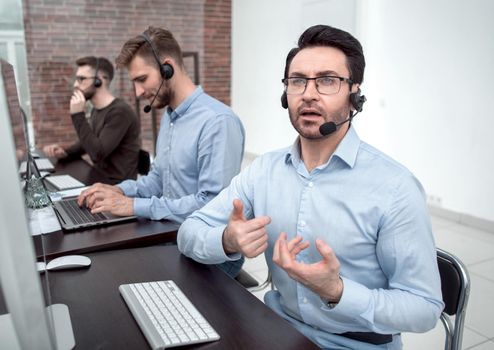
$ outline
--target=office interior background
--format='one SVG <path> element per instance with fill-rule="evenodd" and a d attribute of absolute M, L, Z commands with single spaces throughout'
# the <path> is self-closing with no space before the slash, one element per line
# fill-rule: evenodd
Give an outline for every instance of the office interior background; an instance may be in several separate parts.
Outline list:
<path fill-rule="evenodd" d="M 114 59 L 125 40 L 143 31 L 149 25 L 169 27 L 189 56 L 186 60 L 187 69 L 196 76 L 207 92 L 230 105 L 240 117 L 246 129 L 246 158 L 289 145 L 297 137 L 280 102 L 281 80 L 287 51 L 294 46 L 301 31 L 313 24 L 329 24 L 352 32 L 362 43 L 367 63 L 365 79 L 361 89 L 369 101 L 353 122 L 361 138 L 392 156 L 411 170 L 424 185 L 436 228 L 472 227 L 461 235 L 447 235 L 447 229 L 440 240 L 456 239 L 459 246 L 473 237 L 481 239 L 482 248 L 474 248 L 468 256 L 461 256 L 472 266 L 472 297 L 468 311 L 465 348 L 494 349 L 494 329 L 481 326 L 494 311 L 494 185 L 492 184 L 494 139 L 490 131 L 494 128 L 493 112 L 490 111 L 490 81 L 494 77 L 494 4 L 490 0 L 115 0 L 101 2 L 92 0 L 3 0 L 0 5 L 0 55 L 15 66 L 21 102 L 32 123 L 31 140 L 38 147 L 54 141 L 70 144 L 75 136 L 67 109 L 72 87 L 75 58 L 91 54 Z M 154 135 L 159 123 L 159 110 L 155 122 L 151 116 L 141 113 L 143 147 L 153 152 Z M 112 90 L 139 108 L 125 71 L 117 71 Z M 478 259 L 469 259 L 475 249 Z M 478 288 L 485 288 L 485 293 L 478 294 Z"/>

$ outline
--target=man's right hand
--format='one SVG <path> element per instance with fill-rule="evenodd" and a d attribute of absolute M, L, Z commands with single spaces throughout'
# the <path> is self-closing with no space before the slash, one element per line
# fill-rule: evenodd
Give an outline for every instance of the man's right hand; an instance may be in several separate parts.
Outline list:
<path fill-rule="evenodd" d="M 266 216 L 259 217 L 249 220 L 246 219 L 243 213 L 243 203 L 238 199 L 233 200 L 233 209 L 227 226 L 223 234 L 223 247 L 226 254 L 230 254 L 238 252 L 247 257 L 252 258 L 257 256 L 264 252 L 268 246 L 268 235 L 265 226 L 269 224 L 271 221 L 270 217 Z"/>
<path fill-rule="evenodd" d="M 58 159 L 67 157 L 67 154 L 63 148 L 58 144 L 50 144 L 52 145 L 48 145 L 43 148 L 43 153 L 44 151 L 45 155 L 51 158 L 56 158 Z"/>

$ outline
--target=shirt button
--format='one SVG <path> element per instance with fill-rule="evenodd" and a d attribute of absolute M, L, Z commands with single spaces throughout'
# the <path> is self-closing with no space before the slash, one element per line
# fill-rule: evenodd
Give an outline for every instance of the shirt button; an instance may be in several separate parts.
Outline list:
<path fill-rule="evenodd" d="M 308 185 L 309 187 L 313 187 L 313 182 L 309 182 Z"/>
<path fill-rule="evenodd" d="M 170 125 L 170 127 L 173 127 L 173 122 L 171 122 Z"/>
<path fill-rule="evenodd" d="M 304 305 L 305 304 L 308 302 L 307 298 L 304 298 L 303 301 Z"/>
<path fill-rule="evenodd" d="M 303 227 L 305 227 L 306 223 L 304 220 L 301 220 L 300 222 L 300 226 Z"/>

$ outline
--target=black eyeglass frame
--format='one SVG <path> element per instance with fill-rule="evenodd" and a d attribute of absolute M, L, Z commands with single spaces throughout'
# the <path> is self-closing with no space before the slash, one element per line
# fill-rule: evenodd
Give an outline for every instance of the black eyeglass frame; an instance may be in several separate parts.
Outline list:
<path fill-rule="evenodd" d="M 326 95 L 331 95 L 339 93 L 339 92 L 341 88 L 341 83 L 343 82 L 347 82 L 350 86 L 350 90 L 354 83 L 351 79 L 339 76 L 327 75 L 326 76 L 312 77 L 292 77 L 284 78 L 281 80 L 284 85 L 284 90 L 287 95 L 300 95 L 304 93 L 306 91 L 308 83 L 309 80 L 313 80 L 315 81 L 316 89 L 317 90 L 319 94 Z M 319 86 L 317 82 L 318 79 L 322 79 L 325 78 L 332 78 L 337 79 L 341 82 L 340 83 L 337 91 L 330 94 L 320 92 L 319 90 Z M 292 79 L 298 79 L 305 80 L 305 83 L 303 91 L 299 93 L 289 93 L 287 92 L 288 86 L 288 81 Z"/>
<path fill-rule="evenodd" d="M 85 80 L 90 79 L 95 79 L 98 77 L 94 76 L 89 77 L 83 76 L 75 76 L 75 80 L 79 83 L 82 84 Z"/>

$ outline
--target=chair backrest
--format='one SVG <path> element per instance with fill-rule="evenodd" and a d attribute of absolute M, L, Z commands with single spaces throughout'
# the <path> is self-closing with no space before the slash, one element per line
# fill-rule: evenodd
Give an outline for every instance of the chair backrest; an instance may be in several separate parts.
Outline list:
<path fill-rule="evenodd" d="M 141 175 L 147 175 L 150 169 L 150 154 L 146 151 L 141 149 L 140 151 L 139 149 L 138 164 L 138 173 Z"/>
<path fill-rule="evenodd" d="M 470 288 L 470 280 L 468 272 L 464 264 L 455 256 L 445 251 L 437 248 L 437 259 L 439 271 L 441 279 L 442 296 L 445 307 L 441 315 L 441 319 L 446 331 L 446 335 L 445 350 L 460 350 L 462 341 L 464 323 Z M 450 316 L 455 316 L 454 327 Z"/>

